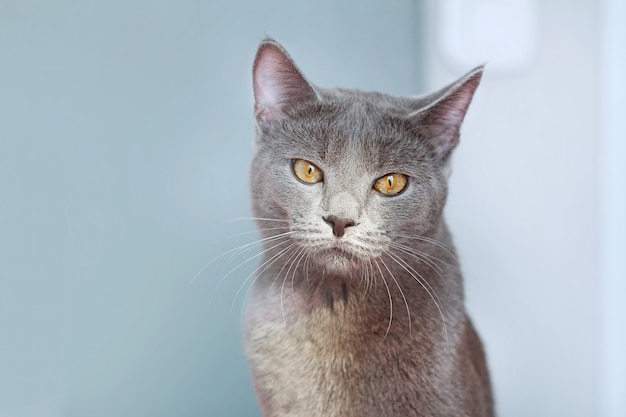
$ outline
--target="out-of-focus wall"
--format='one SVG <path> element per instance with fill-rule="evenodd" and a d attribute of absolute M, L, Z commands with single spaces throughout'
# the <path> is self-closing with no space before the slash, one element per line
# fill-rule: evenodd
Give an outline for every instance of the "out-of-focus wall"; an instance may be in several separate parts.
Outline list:
<path fill-rule="evenodd" d="M 258 238 L 251 221 L 229 221 L 249 215 L 248 172 L 253 136 L 251 67 L 258 41 L 268 34 L 285 44 L 307 76 L 320 85 L 376 89 L 399 94 L 420 91 L 421 70 L 417 4 L 414 0 L 360 2 L 323 0 L 314 2 L 202 0 L 162 1 L 135 0 L 88 2 L 71 1 L 5 0 L 0 5 L 0 417 L 199 416 L 234 417 L 259 415 L 242 349 L 241 308 L 244 292 L 237 292 L 256 265 L 257 257 L 232 272 L 218 288 L 218 281 L 255 252 L 210 261 L 230 249 Z"/>
<path fill-rule="evenodd" d="M 598 374 L 596 391 L 597 415 L 605 417 L 619 417 L 626 414 L 626 360 L 626 267 L 626 80 L 626 3 L 618 0 L 602 0 L 599 5 L 600 68 L 598 76 L 599 92 L 598 120 L 600 141 L 598 163 L 600 207 L 600 235 L 599 252 L 601 272 L 597 299 L 599 315 L 597 352 Z"/>
<path fill-rule="evenodd" d="M 599 314 L 597 293 L 602 279 L 600 272 L 600 209 L 598 153 L 601 140 L 599 136 L 599 57 L 598 4 L 590 0 L 507 2 L 533 4 L 530 32 L 532 48 L 527 60 L 509 68 L 503 68 L 496 56 L 477 56 L 487 63 L 484 78 L 469 112 L 455 159 L 449 204 L 447 211 L 465 269 L 468 305 L 487 347 L 500 416 L 597 416 L 596 389 L 598 381 L 598 323 L 605 319 Z M 455 1 L 429 2 L 427 7 L 426 82 L 431 89 L 451 80 L 467 69 L 455 65 L 454 52 L 444 49 L 441 34 L 446 20 L 444 4 Z M 489 42 L 508 44 L 511 49 L 527 46 L 514 37 L 517 28 L 505 25 L 477 28 L 475 42 L 485 42 L 483 50 L 489 50 Z M 493 21 L 492 16 L 473 16 L 469 12 L 466 18 L 484 22 Z M 498 2 L 464 2 L 471 8 Z M 466 22 L 465 35 L 471 34 L 472 22 Z M 470 36 L 462 42 L 472 42 Z"/>

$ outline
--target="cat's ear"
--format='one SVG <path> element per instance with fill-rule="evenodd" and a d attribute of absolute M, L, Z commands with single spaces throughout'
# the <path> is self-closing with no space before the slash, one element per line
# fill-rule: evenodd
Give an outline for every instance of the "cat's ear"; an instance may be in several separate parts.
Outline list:
<path fill-rule="evenodd" d="M 254 110 L 257 121 L 261 127 L 267 126 L 281 117 L 290 108 L 299 104 L 316 99 L 317 95 L 315 91 L 299 70 L 284 48 L 273 39 L 265 39 L 259 46 L 253 66 L 253 85 L 255 104 Z"/>
<path fill-rule="evenodd" d="M 468 108 L 482 77 L 484 67 L 480 66 L 471 71 L 453 83 L 426 98 L 430 103 L 424 107 L 410 114 L 409 118 L 427 132 L 428 139 L 436 155 L 442 159 L 446 159 L 459 142 L 459 131 Z"/>

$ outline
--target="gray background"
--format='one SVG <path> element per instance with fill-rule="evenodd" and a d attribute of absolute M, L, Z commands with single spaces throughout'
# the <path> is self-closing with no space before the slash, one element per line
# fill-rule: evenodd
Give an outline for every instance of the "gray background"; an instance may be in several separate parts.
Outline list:
<path fill-rule="evenodd" d="M 451 66 L 437 48 L 437 1 L 399 1 L 163 1 L 57 2 L 0 0 L 0 416 L 259 416 L 242 350 L 241 311 L 246 279 L 255 267 L 254 248 L 234 256 L 215 257 L 257 238 L 249 214 L 247 175 L 253 134 L 250 68 L 258 41 L 268 33 L 285 45 L 308 77 L 322 86 L 347 86 L 409 95 L 441 87 L 469 69 Z M 469 308 L 487 347 L 501 416 L 618 416 L 625 402 L 607 408 L 606 392 L 624 391 L 623 378 L 602 371 L 624 363 L 605 362 L 607 312 L 601 309 L 611 291 L 601 285 L 605 253 L 626 253 L 621 241 L 603 246 L 603 207 L 602 122 L 596 109 L 604 98 L 599 75 L 604 72 L 597 53 L 604 41 L 599 26 L 599 7 L 592 0 L 550 1 L 539 6 L 535 30 L 538 39 L 530 65 L 510 74 L 487 73 L 469 113 L 456 159 L 448 215 L 466 271 Z"/>

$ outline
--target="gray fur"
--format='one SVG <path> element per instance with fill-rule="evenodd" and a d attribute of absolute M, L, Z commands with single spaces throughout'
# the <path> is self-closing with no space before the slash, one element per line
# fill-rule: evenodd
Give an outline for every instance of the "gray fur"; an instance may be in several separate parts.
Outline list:
<path fill-rule="evenodd" d="M 458 142 L 460 125 L 483 72 L 479 67 L 441 91 L 421 98 L 401 98 L 377 93 L 315 87 L 306 80 L 281 46 L 269 38 L 260 44 L 254 67 L 255 110 L 257 133 L 250 180 L 254 213 L 265 242 L 265 257 L 251 292 L 246 318 L 246 345 L 257 395 L 265 417 L 493 416 L 493 405 L 483 350 L 464 308 L 462 278 L 449 233 L 442 216 L 447 193 L 450 154 Z M 409 176 L 408 187 L 397 196 L 385 196 L 372 189 L 375 180 L 392 172 Z M 324 182 L 305 185 L 291 172 L 293 159 L 309 160 L 324 172 Z M 354 220 L 339 238 L 324 219 L 330 216 Z"/>

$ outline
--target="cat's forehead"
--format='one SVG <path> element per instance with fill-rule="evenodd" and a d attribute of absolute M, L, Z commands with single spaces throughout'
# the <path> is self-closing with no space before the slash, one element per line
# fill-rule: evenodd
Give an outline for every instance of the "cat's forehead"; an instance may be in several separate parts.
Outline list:
<path fill-rule="evenodd" d="M 280 131 L 280 145 L 284 151 L 292 153 L 291 158 L 304 158 L 323 165 L 335 167 L 345 165 L 348 161 L 379 171 L 389 172 L 398 169 L 409 170 L 428 157 L 428 148 L 421 136 L 423 132 L 402 118 L 407 110 L 397 105 L 385 96 L 365 93 L 361 96 L 346 94 L 342 94 L 300 109 L 282 124 Z"/>

